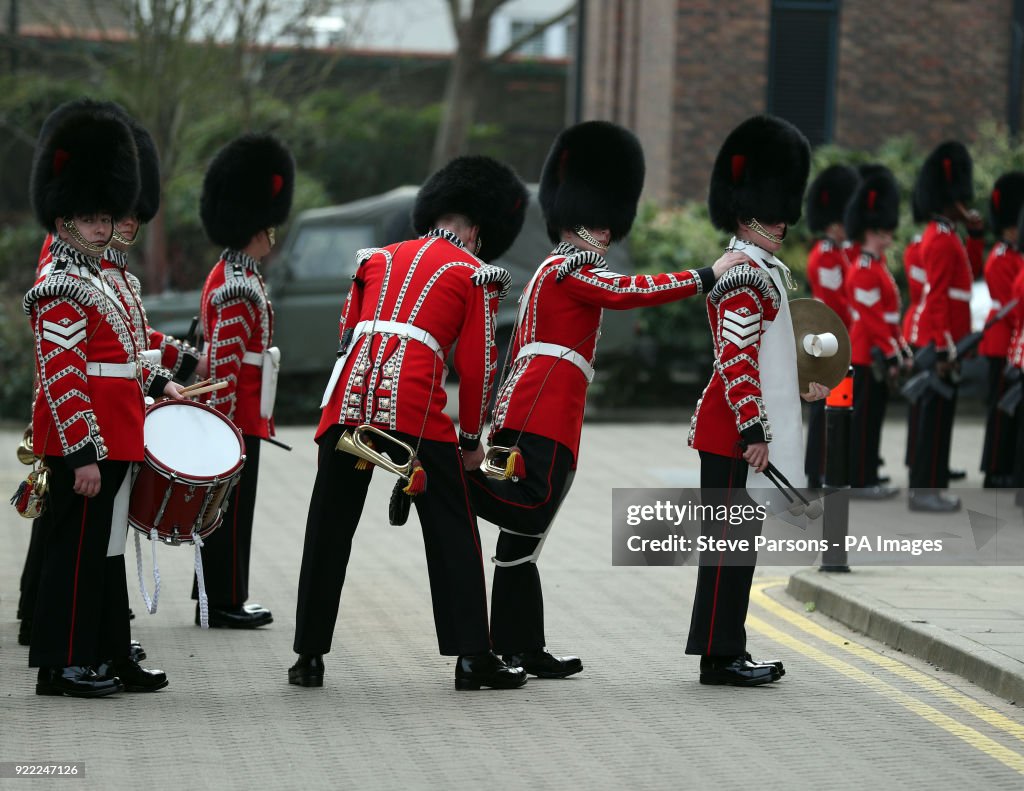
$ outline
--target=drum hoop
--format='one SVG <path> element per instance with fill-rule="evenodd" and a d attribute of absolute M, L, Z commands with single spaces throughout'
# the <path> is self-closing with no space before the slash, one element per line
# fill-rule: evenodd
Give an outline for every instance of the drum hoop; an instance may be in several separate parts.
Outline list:
<path fill-rule="evenodd" d="M 144 455 L 146 463 L 163 477 L 169 480 L 175 480 L 192 485 L 206 484 L 215 481 L 229 480 L 237 474 L 245 463 L 246 450 L 243 437 L 239 429 L 225 416 L 217 410 L 205 404 L 193 401 L 184 401 L 169 399 L 158 402 L 147 408 L 145 417 L 155 410 L 170 405 L 178 406 L 186 405 L 190 408 L 198 408 L 212 414 L 224 423 L 233 433 L 238 444 L 239 458 L 236 464 L 228 470 L 217 475 L 206 476 L 182 475 L 159 460 L 150 450 L 148 446 L 144 446 Z"/>

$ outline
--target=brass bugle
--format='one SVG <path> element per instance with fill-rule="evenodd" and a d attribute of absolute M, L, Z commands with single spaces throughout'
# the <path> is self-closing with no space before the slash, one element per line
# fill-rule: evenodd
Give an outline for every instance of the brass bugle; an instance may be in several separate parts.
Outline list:
<path fill-rule="evenodd" d="M 351 429 L 347 429 L 343 432 L 336 445 L 336 450 L 349 453 L 408 480 L 411 476 L 415 451 L 410 445 L 371 425 L 363 424 Z M 407 454 L 407 460 L 404 464 L 400 464 L 377 450 L 369 444 L 367 435 L 376 435 L 391 443 L 400 446 Z"/>
<path fill-rule="evenodd" d="M 36 462 L 36 457 L 33 450 L 33 439 L 32 428 L 30 425 L 25 431 L 22 438 L 17 447 L 16 454 L 19 462 L 26 465 L 32 465 Z"/>
<path fill-rule="evenodd" d="M 487 477 L 498 480 L 506 480 L 510 477 L 507 473 L 507 466 L 509 457 L 512 451 L 511 447 L 492 445 L 487 450 L 480 469 Z"/>

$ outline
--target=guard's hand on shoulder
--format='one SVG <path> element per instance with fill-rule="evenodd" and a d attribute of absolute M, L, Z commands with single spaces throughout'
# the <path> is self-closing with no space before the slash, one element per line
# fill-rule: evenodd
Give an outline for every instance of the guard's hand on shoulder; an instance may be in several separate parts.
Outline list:
<path fill-rule="evenodd" d="M 738 251 L 727 251 L 713 264 L 712 269 L 716 278 L 720 278 L 724 273 L 733 267 L 740 264 L 750 262 L 751 259 L 743 253 Z"/>

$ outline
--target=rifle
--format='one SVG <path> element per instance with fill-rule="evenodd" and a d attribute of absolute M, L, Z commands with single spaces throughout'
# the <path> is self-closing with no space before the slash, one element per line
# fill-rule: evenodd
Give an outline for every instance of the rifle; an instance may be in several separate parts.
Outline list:
<path fill-rule="evenodd" d="M 919 371 L 908 380 L 901 389 L 902 395 L 912 404 L 916 403 L 925 392 L 932 389 L 938 396 L 948 400 L 952 398 L 954 391 L 952 386 L 936 373 L 935 366 L 938 361 L 938 354 L 935 344 L 931 342 L 915 354 L 915 368 Z M 1003 306 L 985 325 L 982 330 L 967 334 L 957 342 L 955 348 L 955 357 L 959 358 L 975 350 L 982 340 L 984 333 L 1001 320 L 1016 307 L 1018 300 L 1014 299 Z"/>
<path fill-rule="evenodd" d="M 1009 383 L 997 404 L 997 408 L 1002 412 L 1010 416 L 1014 414 L 1024 395 L 1024 380 L 1020 369 L 1013 367 L 1009 367 L 1004 375 Z"/>

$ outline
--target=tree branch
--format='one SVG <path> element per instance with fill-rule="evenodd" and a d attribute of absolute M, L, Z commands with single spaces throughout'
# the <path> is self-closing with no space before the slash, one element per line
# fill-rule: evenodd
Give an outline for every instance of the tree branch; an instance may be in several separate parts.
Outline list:
<path fill-rule="evenodd" d="M 500 61 L 504 60 L 513 54 L 523 45 L 541 35 L 550 28 L 567 18 L 575 14 L 576 9 L 574 4 L 570 4 L 567 8 L 560 13 L 546 20 L 532 30 L 514 39 L 506 48 L 488 59 L 494 61 Z"/>

